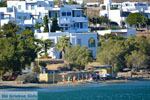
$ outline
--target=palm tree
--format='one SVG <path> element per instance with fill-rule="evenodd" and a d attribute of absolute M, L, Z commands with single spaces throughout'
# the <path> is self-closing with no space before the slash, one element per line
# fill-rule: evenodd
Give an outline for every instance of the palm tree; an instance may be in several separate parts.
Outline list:
<path fill-rule="evenodd" d="M 64 59 L 65 50 L 71 46 L 70 41 L 71 40 L 67 37 L 65 36 L 67 35 L 63 35 L 59 40 L 56 46 L 56 49 L 62 51 L 62 58 Z"/>
<path fill-rule="evenodd" d="M 45 57 L 48 57 L 48 55 L 47 51 L 50 47 L 51 45 L 52 47 L 53 41 L 49 39 L 47 39 L 43 41 L 43 45 L 44 49 Z"/>

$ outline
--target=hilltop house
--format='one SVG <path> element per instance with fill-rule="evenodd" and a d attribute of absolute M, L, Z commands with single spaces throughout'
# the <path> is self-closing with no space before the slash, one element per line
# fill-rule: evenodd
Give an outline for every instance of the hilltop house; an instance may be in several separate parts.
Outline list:
<path fill-rule="evenodd" d="M 9 7 L 1 7 L 0 10 L 0 22 L 1 22 L 0 26 L 2 26 L 10 21 L 15 23 L 20 26 L 21 26 L 22 30 L 29 28 L 30 29 L 34 30 L 33 26 L 37 23 L 44 23 L 43 18 L 46 15 L 48 15 L 50 19 L 54 19 L 53 18 L 55 14 L 57 17 L 59 26 L 61 27 L 63 32 L 86 32 L 90 31 L 90 28 L 88 28 L 88 19 L 87 15 L 83 13 L 83 9 L 84 10 L 81 6 L 82 5 L 62 5 L 58 7 L 54 7 L 54 2 L 49 0 L 28 0 L 24 1 L 7 1 L 7 6 Z M 50 22 L 49 25 L 49 29 L 50 31 L 51 24 Z"/>
<path fill-rule="evenodd" d="M 28 28 L 33 30 L 32 28 L 38 21 L 38 23 L 42 23 L 43 25 L 44 21 L 41 19 L 46 15 L 48 15 L 48 11 L 53 7 L 54 7 L 54 3 L 53 1 L 45 0 L 27 0 L 25 1 L 7 1 L 7 7 L 1 7 L 0 10 L 0 24 L 1 22 L 0 26 L 2 26 L 10 21 L 13 22 L 22 28 L 22 30 L 23 30 Z"/>
<path fill-rule="evenodd" d="M 79 32 L 86 32 L 90 31 L 90 28 L 88 28 L 88 19 L 87 15 L 84 15 L 83 11 L 83 7 L 82 9 L 81 5 L 62 5 L 64 6 L 56 7 L 55 7 L 49 10 L 49 18 L 51 18 L 51 20 L 54 16 L 55 14 L 57 17 L 59 26 L 61 27 L 63 32 L 74 32 L 72 33 L 76 32 L 74 33 Z"/>
<path fill-rule="evenodd" d="M 112 3 L 112 0 L 104 0 L 104 4 L 101 5 L 101 7 L 104 6 L 107 8 L 100 11 L 100 16 L 104 16 L 108 17 L 111 21 L 116 22 L 120 27 L 122 24 L 122 22 L 126 22 L 126 19 L 129 14 L 132 13 L 138 12 L 145 16 L 145 17 L 150 18 L 150 6 L 149 8 L 148 3 L 144 2 L 128 2 L 116 3 Z M 128 27 L 129 26 L 125 23 L 126 25 L 124 26 Z"/>

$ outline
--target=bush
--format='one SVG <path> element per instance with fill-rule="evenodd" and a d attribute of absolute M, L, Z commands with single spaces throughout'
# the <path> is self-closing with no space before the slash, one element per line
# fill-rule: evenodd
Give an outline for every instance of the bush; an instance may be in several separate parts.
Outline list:
<path fill-rule="evenodd" d="M 40 67 L 38 66 L 36 66 L 31 70 L 35 73 L 40 73 Z"/>
<path fill-rule="evenodd" d="M 27 74 L 19 75 L 16 80 L 17 81 L 22 81 L 26 83 L 37 83 L 38 81 L 37 76 L 38 75 L 33 73 L 29 73 Z"/>
<path fill-rule="evenodd" d="M 104 10 L 106 10 L 106 6 L 103 5 L 102 8 Z"/>

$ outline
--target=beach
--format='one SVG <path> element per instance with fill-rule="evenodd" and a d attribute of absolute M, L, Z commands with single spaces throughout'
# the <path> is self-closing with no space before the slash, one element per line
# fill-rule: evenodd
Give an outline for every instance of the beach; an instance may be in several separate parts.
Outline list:
<path fill-rule="evenodd" d="M 0 82 L 0 89 L 15 88 L 39 88 L 52 87 L 71 86 L 75 87 L 76 86 L 86 86 L 92 84 L 114 84 L 125 83 L 129 82 L 144 81 L 150 81 L 150 79 L 139 79 L 141 80 L 137 79 L 139 80 L 113 80 L 97 81 L 85 81 L 69 82 L 62 82 L 51 84 L 53 83 L 27 83 L 23 84 L 19 82 L 13 81 L 6 81 Z"/>

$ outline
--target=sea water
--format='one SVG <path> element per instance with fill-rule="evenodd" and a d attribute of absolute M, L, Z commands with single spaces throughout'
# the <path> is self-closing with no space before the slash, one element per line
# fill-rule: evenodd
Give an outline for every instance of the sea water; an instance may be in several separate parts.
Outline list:
<path fill-rule="evenodd" d="M 139 82 L 131 82 L 127 83 L 113 84 L 104 85 L 98 84 L 93 84 L 86 86 L 79 86 L 71 87 L 73 86 L 60 87 L 42 88 L 36 88 L 18 89 L 5 89 L 5 91 L 37 91 L 38 93 L 38 100 L 150 100 L 150 81 L 143 81 Z"/>

